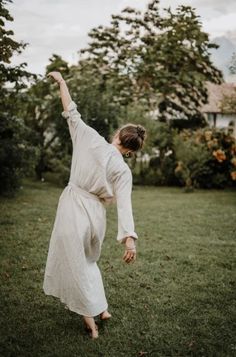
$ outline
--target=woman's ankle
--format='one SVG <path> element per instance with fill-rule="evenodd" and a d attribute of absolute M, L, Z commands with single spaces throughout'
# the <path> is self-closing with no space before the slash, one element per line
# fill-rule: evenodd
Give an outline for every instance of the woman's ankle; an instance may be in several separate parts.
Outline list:
<path fill-rule="evenodd" d="M 90 333 L 91 337 L 94 339 L 98 337 L 98 326 L 97 326 L 93 317 L 89 317 L 83 316 L 84 321 L 87 329 Z"/>
<path fill-rule="evenodd" d="M 107 319 L 111 317 L 111 314 L 106 310 L 104 311 L 100 314 L 100 318 L 103 319 Z"/>

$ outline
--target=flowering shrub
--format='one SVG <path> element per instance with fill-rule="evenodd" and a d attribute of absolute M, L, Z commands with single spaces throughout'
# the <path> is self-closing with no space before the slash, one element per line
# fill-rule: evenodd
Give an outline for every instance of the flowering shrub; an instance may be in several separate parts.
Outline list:
<path fill-rule="evenodd" d="M 187 188 L 197 187 L 200 186 L 199 178 L 201 177 L 202 182 L 208 181 L 206 177 L 210 174 L 207 165 L 210 159 L 210 154 L 206 146 L 200 141 L 199 133 L 195 133 L 195 135 L 192 135 L 191 131 L 184 130 L 184 131 L 174 137 L 174 149 L 177 161 L 177 164 L 175 169 L 175 173 L 179 180 L 180 184 L 185 186 Z"/>
<path fill-rule="evenodd" d="M 234 137 L 218 129 L 213 129 L 205 128 L 203 129 L 199 129 L 193 132 L 190 130 L 184 130 L 175 136 L 174 141 L 174 149 L 177 161 L 175 171 L 180 183 L 186 187 L 220 188 L 235 185 L 236 181 L 236 141 Z"/>
<path fill-rule="evenodd" d="M 216 159 L 218 162 L 224 162 L 222 161 L 226 160 L 226 156 L 224 151 L 220 149 L 213 151 L 213 155 Z"/>
<path fill-rule="evenodd" d="M 166 123 L 158 123 L 157 129 L 153 136 L 154 138 L 150 144 L 158 154 L 157 156 L 151 154 L 149 162 L 144 165 L 137 161 L 132 167 L 134 177 L 135 184 L 168 185 L 180 185 L 191 190 L 195 187 L 204 188 L 223 188 L 229 186 L 236 186 L 236 140 L 231 134 L 227 134 L 221 130 L 207 127 L 195 130 L 185 129 L 179 132 L 173 129 Z"/>

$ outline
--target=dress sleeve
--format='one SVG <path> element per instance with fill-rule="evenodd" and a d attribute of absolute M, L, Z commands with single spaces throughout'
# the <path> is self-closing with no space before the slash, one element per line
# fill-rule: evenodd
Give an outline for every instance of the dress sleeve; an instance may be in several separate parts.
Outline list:
<path fill-rule="evenodd" d="M 126 237 L 130 236 L 138 240 L 138 236 L 134 229 L 134 222 L 132 210 L 132 203 L 131 199 L 132 189 L 132 174 L 129 168 L 116 177 L 113 183 L 114 191 L 116 199 L 117 207 L 118 223 L 118 227 L 117 242 L 123 243 Z"/>
<path fill-rule="evenodd" d="M 67 120 L 68 125 L 71 138 L 73 143 L 77 140 L 83 137 L 87 130 L 92 129 L 82 120 L 81 115 L 77 110 L 77 106 L 74 101 L 71 101 L 69 105 L 68 106 L 68 110 L 62 112 L 62 116 Z"/>

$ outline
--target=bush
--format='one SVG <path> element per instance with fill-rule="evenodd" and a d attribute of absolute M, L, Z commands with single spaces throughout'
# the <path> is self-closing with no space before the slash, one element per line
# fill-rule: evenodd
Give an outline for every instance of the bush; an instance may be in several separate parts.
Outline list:
<path fill-rule="evenodd" d="M 149 148 L 150 160 L 144 163 L 139 159 L 134 165 L 130 165 L 133 171 L 134 183 L 138 184 L 165 185 L 177 185 L 184 186 L 186 191 L 191 191 L 195 188 L 216 188 L 233 187 L 236 183 L 236 139 L 230 134 L 218 129 L 214 129 L 207 127 L 196 130 L 189 129 L 185 129 L 179 132 L 171 127 L 166 123 L 156 122 L 155 136 L 152 140 L 153 153 Z"/>
<path fill-rule="evenodd" d="M 31 145 L 29 140 L 31 131 L 24 125 L 23 120 L 14 118 L 7 118 L 3 115 L 1 115 L 0 126 L 0 139 L 1 143 L 0 152 L 0 183 L 1 181 L 0 190 L 0 195 L 12 196 L 19 187 L 20 186 L 22 177 L 32 175 L 38 154 L 37 149 Z"/>
<path fill-rule="evenodd" d="M 187 187 L 198 186 L 198 178 L 201 172 L 207 164 L 210 159 L 210 154 L 206 147 L 203 143 L 197 142 L 194 136 L 189 131 L 189 133 L 184 130 L 181 134 L 177 135 L 174 139 L 174 149 L 177 161 L 177 165 L 175 169 L 175 173 L 181 183 L 182 184 Z"/>
<path fill-rule="evenodd" d="M 50 171 L 44 172 L 43 175 L 44 180 L 45 180 L 49 182 L 54 183 L 60 186 L 64 186 L 68 183 L 70 174 L 70 170 L 71 156 L 65 154 L 62 159 L 54 158 L 50 158 L 48 163 L 47 164 L 49 168 L 50 166 Z"/>
<path fill-rule="evenodd" d="M 236 144 L 235 139 L 231 135 L 227 134 L 220 130 L 207 128 L 195 130 L 197 131 L 185 130 L 174 137 L 174 149 L 177 161 L 175 173 L 178 178 L 180 183 L 186 187 L 218 188 L 222 188 L 235 185 L 236 177 Z"/>

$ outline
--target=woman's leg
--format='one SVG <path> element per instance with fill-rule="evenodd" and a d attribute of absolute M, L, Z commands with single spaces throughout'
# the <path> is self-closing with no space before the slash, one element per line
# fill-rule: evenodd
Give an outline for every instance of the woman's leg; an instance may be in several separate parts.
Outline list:
<path fill-rule="evenodd" d="M 83 316 L 84 320 L 85 323 L 87 328 L 91 331 L 91 336 L 93 339 L 98 337 L 98 328 L 93 317 L 91 317 Z"/>

